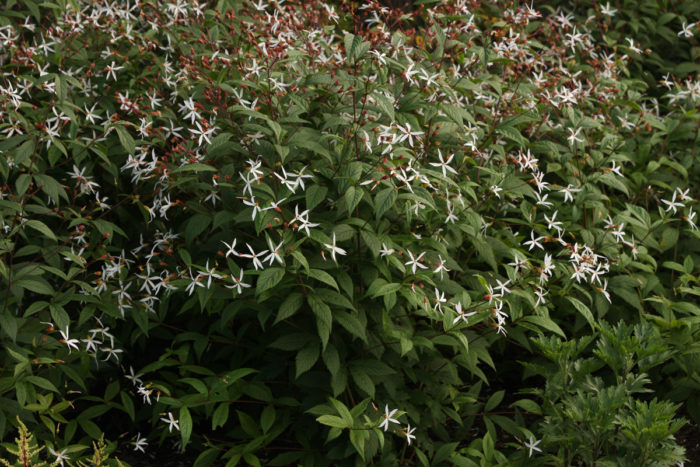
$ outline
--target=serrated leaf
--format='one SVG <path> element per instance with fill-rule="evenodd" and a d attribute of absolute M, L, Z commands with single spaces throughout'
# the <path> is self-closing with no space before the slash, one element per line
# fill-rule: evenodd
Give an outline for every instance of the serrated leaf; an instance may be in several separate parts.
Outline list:
<path fill-rule="evenodd" d="M 368 432 L 365 430 L 350 430 L 350 437 L 351 443 L 355 449 L 364 461 L 365 459 L 365 447 L 366 441 L 365 434 Z"/>
<path fill-rule="evenodd" d="M 315 420 L 322 424 L 333 427 L 338 428 L 348 428 L 348 424 L 341 418 L 337 416 L 331 415 L 321 415 Z"/>
<path fill-rule="evenodd" d="M 526 411 L 531 412 L 537 414 L 541 414 L 542 412 L 540 406 L 535 402 L 529 399 L 521 399 L 514 402 L 511 406 L 516 406 L 521 408 Z"/>
<path fill-rule="evenodd" d="M 188 164 L 177 168 L 171 171 L 171 173 L 192 172 L 216 172 L 219 170 L 214 167 L 210 166 L 206 164 L 198 163 Z"/>
<path fill-rule="evenodd" d="M 35 144 L 33 139 L 29 139 L 16 149 L 14 159 L 16 165 L 24 165 L 28 161 L 30 157 L 34 152 L 35 148 Z"/>
<path fill-rule="evenodd" d="M 296 367 L 296 378 L 312 368 L 320 356 L 320 347 L 317 342 L 310 342 L 297 353 L 295 361 Z"/>
<path fill-rule="evenodd" d="M 192 434 L 192 428 L 193 428 L 191 415 L 188 408 L 184 405 L 180 407 L 178 420 L 179 420 L 180 431 L 182 443 L 183 452 Z"/>
<path fill-rule="evenodd" d="M 388 294 L 397 292 L 401 289 L 402 285 L 398 283 L 387 283 L 382 285 L 381 285 L 374 290 L 374 288 L 368 289 L 368 294 L 371 290 L 372 292 L 371 298 L 375 298 L 380 297 Z"/>
<path fill-rule="evenodd" d="M 40 221 L 32 219 L 33 220 L 27 220 L 24 224 L 24 226 L 29 227 L 40 232 L 52 240 L 56 240 L 56 237 L 54 233 L 47 225 Z"/>
<path fill-rule="evenodd" d="M 505 394 L 505 390 L 500 390 L 491 395 L 486 403 L 484 407 L 484 412 L 488 412 L 495 408 L 500 404 L 503 399 Z"/>
<path fill-rule="evenodd" d="M 257 281 L 256 288 L 256 295 L 264 291 L 272 288 L 276 286 L 281 281 L 285 274 L 285 269 L 277 267 L 275 268 L 267 268 L 263 270 L 259 277 Z"/>
<path fill-rule="evenodd" d="M 0 329 L 6 333 L 12 342 L 16 341 L 17 332 L 18 328 L 17 323 L 17 319 L 8 312 L 3 312 L 5 313 L 0 314 Z"/>
<path fill-rule="evenodd" d="M 18 196 L 22 197 L 28 188 L 31 181 L 31 175 L 24 173 L 26 174 L 20 174 L 17 178 L 15 185 L 16 192 Z"/>
<path fill-rule="evenodd" d="M 371 397 L 374 397 L 375 391 L 375 386 L 372 380 L 362 368 L 356 366 L 350 368 L 350 372 L 354 382 L 360 389 L 366 393 Z"/>
<path fill-rule="evenodd" d="M 330 309 L 316 294 L 309 294 L 307 297 L 307 301 L 313 312 L 316 318 L 317 329 L 322 342 L 323 349 L 325 349 L 329 339 L 332 326 L 333 317 Z"/>
<path fill-rule="evenodd" d="M 268 405 L 262 412 L 260 419 L 260 425 L 262 429 L 263 433 L 267 433 L 274 423 L 276 418 L 276 411 L 274 405 Z"/>
<path fill-rule="evenodd" d="M 32 276 L 32 278 L 22 279 L 15 281 L 12 285 L 16 287 L 20 287 L 39 294 L 46 295 L 54 295 L 55 292 L 51 285 L 45 280 L 36 276 Z"/>
<path fill-rule="evenodd" d="M 224 402 L 217 407 L 212 416 L 212 430 L 216 430 L 220 426 L 224 426 L 227 420 L 228 420 L 230 403 Z"/>
<path fill-rule="evenodd" d="M 41 187 L 42 191 L 55 201 L 58 201 L 59 198 L 63 198 L 64 200 L 68 201 L 68 197 L 66 191 L 60 183 L 53 178 L 47 175 L 43 174 L 34 174 L 33 177 L 36 184 Z"/>
<path fill-rule="evenodd" d="M 275 320 L 275 324 L 279 322 L 290 317 L 296 313 L 304 302 L 304 294 L 296 292 L 287 296 L 283 302 L 280 306 L 277 316 Z"/>
<path fill-rule="evenodd" d="M 397 198 L 397 188 L 391 187 L 379 191 L 375 197 L 375 215 L 377 218 L 379 217 L 392 208 Z"/>
<path fill-rule="evenodd" d="M 120 142 L 123 148 L 131 155 L 135 155 L 135 142 L 133 138 L 125 127 L 121 125 L 114 125 L 113 127 L 116 131 Z"/>
<path fill-rule="evenodd" d="M 362 198 L 363 192 L 361 188 L 357 188 L 351 185 L 347 190 L 344 196 L 345 201 L 347 210 L 349 215 L 351 215 Z"/>
<path fill-rule="evenodd" d="M 308 210 L 312 210 L 322 202 L 325 198 L 328 191 L 327 187 L 319 185 L 312 185 L 307 189 L 306 194 L 306 207 Z"/>
<path fill-rule="evenodd" d="M 557 334 L 566 339 L 566 336 L 562 329 L 552 320 L 543 316 L 531 315 L 523 318 L 523 321 L 529 322 L 543 328 L 553 332 Z"/>
<path fill-rule="evenodd" d="M 55 385 L 50 381 L 42 377 L 31 375 L 25 377 L 25 381 L 28 381 L 34 385 L 41 388 L 54 392 L 59 393 L 59 392 Z"/>
<path fill-rule="evenodd" d="M 206 214 L 200 213 L 196 214 L 190 218 L 185 229 L 185 240 L 187 244 L 191 243 L 193 239 L 203 232 L 208 227 L 211 222 L 211 216 Z"/>
<path fill-rule="evenodd" d="M 336 374 L 340 368 L 340 359 L 337 350 L 333 344 L 329 344 L 323 352 L 322 357 L 324 363 L 328 369 L 332 376 Z"/>
<path fill-rule="evenodd" d="M 124 411 L 128 414 L 132 422 L 135 421 L 135 408 L 133 402 L 130 397 L 126 392 L 122 391 L 120 395 L 121 400 Z"/>
<path fill-rule="evenodd" d="M 337 310 L 333 313 L 333 317 L 337 323 L 341 325 L 344 329 L 354 336 L 357 337 L 366 342 L 367 341 L 366 330 L 357 317 L 350 313 L 341 310 Z"/>
<path fill-rule="evenodd" d="M 567 299 L 574 307 L 586 320 L 590 326 L 592 330 L 596 331 L 597 327 L 593 315 L 589 308 L 583 303 L 579 300 L 573 297 L 567 297 Z"/>
<path fill-rule="evenodd" d="M 309 269 L 309 276 L 326 284 L 329 285 L 339 291 L 339 288 L 337 283 L 330 274 L 322 270 L 318 269 Z"/>

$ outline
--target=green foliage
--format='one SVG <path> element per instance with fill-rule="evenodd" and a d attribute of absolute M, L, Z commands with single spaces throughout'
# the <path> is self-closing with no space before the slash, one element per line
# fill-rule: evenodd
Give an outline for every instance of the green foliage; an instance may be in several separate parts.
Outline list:
<path fill-rule="evenodd" d="M 82 465 L 105 463 L 107 451 L 191 457 L 193 465 L 392 465 L 499 465 L 520 464 L 668 465 L 685 459 L 673 436 L 688 417 L 700 422 L 698 360 L 700 245 L 697 223 L 700 82 L 693 78 L 698 12 L 683 2 L 644 1 L 638 10 L 578 1 L 576 15 L 552 8 L 506 7 L 495 2 L 427 2 L 407 13 L 372 3 L 193 1 L 102 2 L 62 0 L 55 3 L 11 2 L 0 11 L 0 178 L 0 365 L 0 438 L 16 420 L 25 454 L 38 460 L 41 445 Z"/>

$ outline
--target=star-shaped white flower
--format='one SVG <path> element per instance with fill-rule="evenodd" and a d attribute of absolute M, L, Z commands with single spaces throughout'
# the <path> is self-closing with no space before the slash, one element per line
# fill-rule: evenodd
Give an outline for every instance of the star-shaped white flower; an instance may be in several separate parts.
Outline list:
<path fill-rule="evenodd" d="M 389 423 L 394 423 L 398 424 L 401 422 L 391 417 L 395 416 L 394 415 L 398 410 L 399 409 L 394 409 L 390 412 L 388 408 L 388 404 L 385 407 L 385 414 L 383 417 L 383 421 L 380 423 L 379 428 L 384 428 L 384 432 L 388 430 Z"/>
<path fill-rule="evenodd" d="M 324 247 L 328 248 L 331 252 L 332 257 L 334 261 L 338 261 L 336 259 L 336 253 L 340 254 L 341 255 L 345 255 L 347 254 L 345 250 L 336 246 L 336 235 L 334 232 L 332 242 L 331 244 L 324 244 Z"/>
<path fill-rule="evenodd" d="M 412 253 L 413 252 L 411 252 L 407 250 L 409 256 L 410 256 L 411 260 L 405 263 L 405 265 L 411 265 L 412 267 L 412 273 L 415 274 L 417 268 L 426 269 L 428 268 L 419 262 L 425 254 L 425 252 L 421 253 L 418 257 L 414 257 Z"/>
<path fill-rule="evenodd" d="M 530 437 L 529 443 L 525 443 L 525 448 L 526 446 L 529 450 L 528 458 L 532 456 L 533 451 L 542 452 L 542 450 L 541 449 L 536 447 L 541 441 L 542 440 L 535 440 L 534 441 L 532 437 Z"/>
<path fill-rule="evenodd" d="M 168 424 L 169 432 L 173 432 L 172 431 L 173 426 L 175 429 L 179 431 L 180 430 L 179 423 L 173 416 L 172 412 L 168 412 L 168 418 L 161 418 L 160 420 Z"/>

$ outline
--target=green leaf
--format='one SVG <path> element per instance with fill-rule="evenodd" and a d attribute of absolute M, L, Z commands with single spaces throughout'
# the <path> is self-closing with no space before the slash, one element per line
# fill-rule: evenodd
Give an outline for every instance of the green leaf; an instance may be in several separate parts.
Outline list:
<path fill-rule="evenodd" d="M 27 220 L 24 225 L 40 232 L 52 240 L 56 240 L 56 237 L 54 233 L 47 225 L 40 221 L 36 220 Z"/>
<path fill-rule="evenodd" d="M 49 303 L 45 301 L 34 301 L 24 312 L 23 317 L 26 318 L 40 311 L 49 306 Z"/>
<path fill-rule="evenodd" d="M 342 402 L 338 400 L 333 398 L 329 398 L 329 399 L 342 418 L 348 426 L 353 424 L 353 418 L 350 412 L 347 408 Z"/>
<path fill-rule="evenodd" d="M 347 331 L 354 336 L 359 338 L 367 343 L 366 329 L 355 315 L 341 310 L 336 310 L 333 314 L 333 318 Z"/>
<path fill-rule="evenodd" d="M 67 201 L 68 201 L 68 196 L 65 190 L 61 184 L 53 178 L 47 175 L 43 174 L 34 174 L 33 177 L 36 184 L 41 187 L 42 191 L 55 201 L 58 201 L 60 197 Z"/>
<path fill-rule="evenodd" d="M 315 294 L 312 293 L 307 296 L 307 301 L 313 312 L 316 317 L 316 321 L 319 335 L 321 339 L 323 349 L 325 349 L 329 339 L 332 326 L 332 321 L 333 317 L 330 308 Z"/>
<path fill-rule="evenodd" d="M 344 39 L 344 43 L 347 60 L 351 63 L 355 62 L 354 61 L 354 56 L 358 47 L 362 41 L 361 36 L 357 36 L 350 33 L 346 33 Z"/>
<path fill-rule="evenodd" d="M 351 185 L 347 190 L 344 196 L 345 201 L 347 209 L 349 215 L 352 215 L 354 210 L 361 200 L 363 195 L 363 191 L 361 188 L 359 189 Z"/>
<path fill-rule="evenodd" d="M 47 281 L 41 278 L 34 276 L 30 279 L 20 279 L 13 283 L 13 286 L 20 287 L 39 294 L 48 295 L 54 295 L 55 291 Z"/>
<path fill-rule="evenodd" d="M 182 450 L 184 450 L 191 436 L 193 426 L 192 421 L 191 415 L 187 406 L 183 405 L 179 411 L 179 421 L 180 431 L 182 442 Z"/>
<path fill-rule="evenodd" d="M 325 198 L 328 191 L 327 187 L 320 185 L 312 185 L 307 189 L 306 194 L 306 207 L 308 210 L 312 210 L 322 202 Z"/>
<path fill-rule="evenodd" d="M 592 313 L 586 305 L 579 300 L 573 297 L 567 297 L 567 299 L 574 307 L 579 313 L 581 313 L 588 323 L 590 325 L 591 329 L 595 331 L 597 327 Z"/>
<path fill-rule="evenodd" d="M 120 392 L 120 396 L 124 410 L 129 416 L 132 421 L 135 421 L 135 408 L 133 402 L 130 397 L 125 391 Z"/>
<path fill-rule="evenodd" d="M 127 152 L 128 154 L 133 155 L 135 154 L 135 142 L 133 138 L 129 133 L 127 129 L 123 125 L 117 124 L 112 127 L 116 130 L 120 142 L 122 146 Z"/>
<path fill-rule="evenodd" d="M 322 424 L 333 427 L 338 428 L 348 428 L 349 425 L 341 418 L 337 416 L 331 415 L 321 415 L 315 420 Z"/>
<path fill-rule="evenodd" d="M 505 390 L 500 390 L 491 395 L 485 405 L 484 410 L 486 412 L 488 412 L 495 408 L 500 404 L 503 399 L 505 394 Z"/>
<path fill-rule="evenodd" d="M 261 413 L 260 421 L 260 425 L 263 431 L 263 433 L 267 433 L 273 425 L 275 421 L 276 417 L 276 411 L 274 405 L 268 405 Z"/>
<path fill-rule="evenodd" d="M 318 269 L 309 269 L 309 276 L 331 286 L 337 290 L 335 291 L 339 291 L 338 285 L 337 283 L 330 274 L 322 270 Z"/>
<path fill-rule="evenodd" d="M 378 192 L 375 198 L 375 215 L 377 218 L 379 217 L 392 208 L 397 198 L 397 188 L 391 187 L 382 190 Z"/>
<path fill-rule="evenodd" d="M 187 226 L 185 229 L 185 240 L 188 244 L 192 242 L 192 240 L 202 233 L 208 227 L 211 222 L 211 216 L 206 214 L 200 213 L 191 217 L 188 222 Z"/>
<path fill-rule="evenodd" d="M 520 407 L 526 411 L 531 412 L 537 414 L 541 414 L 542 412 L 540 406 L 535 402 L 529 399 L 521 399 L 514 402 L 512 406 Z"/>
<path fill-rule="evenodd" d="M 29 139 L 23 143 L 20 147 L 16 149 L 14 159 L 16 165 L 24 165 L 28 161 L 30 157 L 34 152 L 35 144 L 33 139 Z"/>
<path fill-rule="evenodd" d="M 20 174 L 17 178 L 15 184 L 16 192 L 19 197 L 23 196 L 28 188 L 31 181 L 31 176 L 27 174 Z"/>
<path fill-rule="evenodd" d="M 325 364 L 332 376 L 338 372 L 340 368 L 340 360 L 339 355 L 336 348 L 333 344 L 329 344 L 324 351 L 322 355 L 322 358 Z"/>
<path fill-rule="evenodd" d="M 484 457 L 487 462 L 493 458 L 494 452 L 494 443 L 491 437 L 490 433 L 487 432 L 482 440 L 482 448 L 484 453 Z"/>
<path fill-rule="evenodd" d="M 218 448 L 209 448 L 201 453 L 194 462 L 193 467 L 211 467 L 215 462 L 221 450 Z"/>
<path fill-rule="evenodd" d="M 566 336 L 562 329 L 552 320 L 543 316 L 531 315 L 523 318 L 523 321 L 529 322 L 543 328 L 553 332 L 557 334 L 566 339 Z"/>
<path fill-rule="evenodd" d="M 0 314 L 0 329 L 6 333 L 12 342 L 16 342 L 17 330 L 18 330 L 17 319 L 8 311 L 3 312 L 5 313 Z"/>
<path fill-rule="evenodd" d="M 320 347 L 317 342 L 309 342 L 309 343 L 297 353 L 295 361 L 296 365 L 296 378 L 312 368 L 320 356 Z"/>
<path fill-rule="evenodd" d="M 350 372 L 354 382 L 360 389 L 366 393 L 371 397 L 374 397 L 375 391 L 375 387 L 374 383 L 364 370 L 364 369 L 358 366 L 354 366 L 350 368 Z"/>
<path fill-rule="evenodd" d="M 241 427 L 246 434 L 252 437 L 255 437 L 259 434 L 258 425 L 247 413 L 237 410 L 237 413 Z"/>
<path fill-rule="evenodd" d="M 220 426 L 224 426 L 228 418 L 229 414 L 229 409 L 230 403 L 226 402 L 222 402 L 217 408 L 214 412 L 212 416 L 212 430 L 216 430 Z"/>
<path fill-rule="evenodd" d="M 25 377 L 25 381 L 27 381 L 38 387 L 54 392 L 59 393 L 59 391 L 54 384 L 50 381 L 42 377 L 31 375 Z"/>
<path fill-rule="evenodd" d="M 368 435 L 366 430 L 350 430 L 350 437 L 351 443 L 363 460 L 365 460 L 365 448 L 366 440 L 365 435 L 369 436 Z"/>
<path fill-rule="evenodd" d="M 388 294 L 397 292 L 401 289 L 402 285 L 398 283 L 387 283 L 382 285 L 381 285 L 374 290 L 371 286 L 368 290 L 368 295 L 371 290 L 372 292 L 371 298 L 375 298 L 380 297 Z"/>
<path fill-rule="evenodd" d="M 194 163 L 188 164 L 177 168 L 171 171 L 171 173 L 192 172 L 217 172 L 218 170 L 217 168 L 201 163 Z"/>
<path fill-rule="evenodd" d="M 274 323 L 275 324 L 281 321 L 290 317 L 296 313 L 304 302 L 304 294 L 296 292 L 287 296 L 283 302 L 280 306 L 277 316 Z"/>
<path fill-rule="evenodd" d="M 274 287 L 281 281 L 285 274 L 285 270 L 282 268 L 276 267 L 274 268 L 267 268 L 263 270 L 259 277 L 257 281 L 256 290 L 256 295 L 257 295 L 266 290 L 270 289 Z"/>

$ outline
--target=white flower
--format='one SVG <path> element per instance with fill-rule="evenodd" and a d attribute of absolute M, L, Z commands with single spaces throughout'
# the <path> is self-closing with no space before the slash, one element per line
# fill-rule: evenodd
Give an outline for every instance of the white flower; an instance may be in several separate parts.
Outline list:
<path fill-rule="evenodd" d="M 431 166 L 441 167 L 442 171 L 444 177 L 446 177 L 447 171 L 457 174 L 457 172 L 455 169 L 448 165 L 454 157 L 454 154 L 450 154 L 447 160 L 444 160 L 440 149 L 438 149 L 439 158 L 440 162 L 438 163 L 430 163 Z"/>
<path fill-rule="evenodd" d="M 541 441 L 542 440 L 537 440 L 535 441 L 531 436 L 530 439 L 529 443 L 525 443 L 525 448 L 526 446 L 529 450 L 528 458 L 532 456 L 533 450 L 535 451 L 542 452 L 542 450 L 541 449 L 536 447 Z"/>
<path fill-rule="evenodd" d="M 389 422 L 398 424 L 401 423 L 397 420 L 392 418 L 394 415 L 398 410 L 399 409 L 393 409 L 390 413 L 387 404 L 385 407 L 385 414 L 383 417 L 383 421 L 380 423 L 379 428 L 384 428 L 384 431 L 388 431 Z"/>
<path fill-rule="evenodd" d="M 169 432 L 173 432 L 172 431 L 173 426 L 175 429 L 179 431 L 180 430 L 179 423 L 173 416 L 172 412 L 168 412 L 168 418 L 161 418 L 160 420 L 168 424 Z"/>
<path fill-rule="evenodd" d="M 222 242 L 228 249 L 226 252 L 225 256 L 227 257 L 232 254 L 235 256 L 240 256 L 240 253 L 239 253 L 234 249 L 236 245 L 237 239 L 234 238 L 232 243 L 230 244 L 225 243 L 227 242 L 222 241 Z"/>
<path fill-rule="evenodd" d="M 276 259 L 281 265 L 284 265 L 284 261 L 280 255 L 281 250 L 284 243 L 284 239 L 275 247 L 272 241 L 268 236 L 268 243 L 270 250 L 270 254 L 262 260 L 263 262 L 268 261 L 271 266 Z"/>
<path fill-rule="evenodd" d="M 48 449 L 51 454 L 57 457 L 56 458 L 54 462 L 54 464 L 59 462 L 62 467 L 64 465 L 64 461 L 69 460 L 70 460 L 70 457 L 66 456 L 65 453 L 67 450 L 67 448 L 62 450 L 63 451 L 58 452 L 53 449 L 49 447 Z"/>
<path fill-rule="evenodd" d="M 253 264 L 256 270 L 265 269 L 259 257 L 263 255 L 269 251 L 264 249 L 261 253 L 256 253 L 250 245 L 247 242 L 246 245 L 251 253 L 252 254 L 240 254 L 240 256 L 245 258 L 249 258 L 253 260 Z"/>
<path fill-rule="evenodd" d="M 79 350 L 78 343 L 79 345 L 79 340 L 77 339 L 73 339 L 69 338 L 69 329 L 67 325 L 65 332 L 64 331 L 60 331 L 62 338 L 59 342 L 66 344 L 69 349 L 69 353 L 71 353 L 71 349 Z"/>
<path fill-rule="evenodd" d="M 413 431 L 414 432 L 416 428 L 415 427 L 411 428 L 410 424 L 408 424 L 406 430 L 405 429 L 405 434 L 407 438 L 408 445 L 412 444 L 411 443 L 411 439 L 415 439 L 415 435 L 413 435 Z"/>
<path fill-rule="evenodd" d="M 453 325 L 457 323 L 459 320 L 463 320 L 466 324 L 468 322 L 467 318 L 476 314 L 478 312 L 474 311 L 476 312 L 465 313 L 462 306 L 461 302 L 458 302 L 455 307 L 455 312 L 457 313 L 457 317 L 453 320 Z"/>
<path fill-rule="evenodd" d="M 145 449 L 148 445 L 146 438 L 142 438 L 140 433 L 141 432 L 137 433 L 137 438 L 134 442 L 134 451 L 140 451 L 145 454 Z"/>
<path fill-rule="evenodd" d="M 676 201 L 677 192 L 674 192 L 671 201 L 664 200 L 660 200 L 664 203 L 668 205 L 668 207 L 665 211 L 667 212 L 671 210 L 673 210 L 673 212 L 674 216 L 677 212 L 676 208 L 682 208 L 685 206 L 683 203 L 679 202 Z"/>
<path fill-rule="evenodd" d="M 544 250 L 544 248 L 540 242 L 540 241 L 544 239 L 543 235 L 537 238 L 534 237 L 534 231 L 531 231 L 531 240 L 523 243 L 525 245 L 529 245 L 528 251 L 529 250 L 530 251 L 535 247 L 537 247 L 543 250 Z"/>
<path fill-rule="evenodd" d="M 560 193 L 564 193 L 565 197 L 564 201 L 566 202 L 569 201 L 573 202 L 574 200 L 572 193 L 580 192 L 582 190 L 580 189 L 575 189 L 574 190 L 573 185 L 569 184 L 568 186 L 564 188 L 559 191 Z"/>
<path fill-rule="evenodd" d="M 425 255 L 425 252 L 421 253 L 416 259 L 410 251 L 406 250 L 410 257 L 412 259 L 404 264 L 407 265 L 412 265 L 412 273 L 415 274 L 417 268 L 426 269 L 427 269 L 427 267 L 420 263 L 421 258 Z"/>
<path fill-rule="evenodd" d="M 381 256 L 385 256 L 393 254 L 396 251 L 393 249 L 388 249 L 384 243 L 383 242 L 381 250 L 380 248 L 380 252 Z"/>
<path fill-rule="evenodd" d="M 332 251 L 331 252 L 332 257 L 334 261 L 338 261 L 336 259 L 336 253 L 340 254 L 341 255 L 345 255 L 347 254 L 345 250 L 336 246 L 336 235 L 334 232 L 332 242 L 331 244 L 324 244 L 324 248 L 325 247 Z"/>
<path fill-rule="evenodd" d="M 608 2 L 602 7 L 601 8 L 601 13 L 604 15 L 612 17 L 616 14 L 617 10 L 618 9 L 615 9 L 611 8 L 610 2 Z"/>
<path fill-rule="evenodd" d="M 244 273 L 243 269 L 241 269 L 240 274 L 240 278 L 234 277 L 236 276 L 231 275 L 231 277 L 234 282 L 234 284 L 230 286 L 224 286 L 227 288 L 231 289 L 236 288 L 239 294 L 243 293 L 242 292 L 242 288 L 250 288 L 251 286 L 252 285 L 243 283 L 243 279 Z"/>

